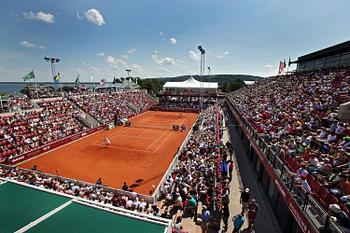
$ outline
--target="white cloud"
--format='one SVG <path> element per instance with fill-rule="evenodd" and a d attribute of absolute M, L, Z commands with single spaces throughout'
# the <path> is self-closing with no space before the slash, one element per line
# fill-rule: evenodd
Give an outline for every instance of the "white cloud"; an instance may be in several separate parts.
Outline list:
<path fill-rule="evenodd" d="M 153 60 L 159 65 L 165 65 L 169 66 L 177 64 L 175 60 L 175 59 L 168 57 L 159 58 L 157 54 L 153 54 L 152 57 Z"/>
<path fill-rule="evenodd" d="M 160 52 L 158 50 L 154 50 L 154 53 L 157 54 Z"/>
<path fill-rule="evenodd" d="M 178 43 L 177 42 L 176 38 L 171 38 L 170 37 L 169 42 L 174 45 Z"/>
<path fill-rule="evenodd" d="M 226 51 L 221 54 L 215 56 L 219 59 L 222 59 L 223 58 L 229 54 L 229 51 Z"/>
<path fill-rule="evenodd" d="M 165 73 L 170 73 L 170 69 L 167 69 L 169 68 L 158 66 L 160 67 L 156 67 L 156 71 L 157 70 L 161 72 L 160 74 Z"/>
<path fill-rule="evenodd" d="M 31 48 L 35 47 L 35 45 L 27 41 L 22 41 L 20 44 L 24 47 Z"/>
<path fill-rule="evenodd" d="M 129 50 L 128 51 L 129 54 L 133 54 L 133 53 L 137 51 L 135 50 L 137 49 L 133 48 Z"/>
<path fill-rule="evenodd" d="M 103 52 L 99 52 L 98 54 L 97 52 L 97 56 L 102 57 L 105 55 Z"/>
<path fill-rule="evenodd" d="M 45 13 L 40 11 L 40 12 L 35 13 L 31 11 L 29 12 L 23 12 L 24 19 L 25 18 L 29 20 L 37 20 L 42 21 L 46 23 L 54 23 L 55 18 L 54 15 L 53 15 L 49 13 Z"/>
<path fill-rule="evenodd" d="M 93 8 L 92 9 L 88 9 L 90 10 L 84 12 L 84 14 L 88 21 L 95 24 L 99 26 L 101 26 L 105 24 L 105 22 L 103 17 L 99 11 Z"/>
<path fill-rule="evenodd" d="M 19 44 L 22 46 L 28 48 L 38 48 L 43 50 L 44 49 L 46 48 L 42 45 L 36 45 L 27 41 L 23 41 Z"/>
<path fill-rule="evenodd" d="M 107 56 L 105 59 L 106 62 L 110 64 L 110 66 L 119 70 L 124 69 L 127 67 L 127 63 L 125 61 L 118 59 L 115 58 L 111 56 Z"/>
<path fill-rule="evenodd" d="M 270 69 L 274 66 L 272 65 L 268 64 L 264 66 L 266 69 Z"/>
<path fill-rule="evenodd" d="M 191 49 L 188 53 L 190 58 L 195 61 L 200 61 L 200 52 L 196 52 L 192 50 Z"/>
<path fill-rule="evenodd" d="M 163 32 L 159 32 L 160 37 L 161 36 L 164 36 L 164 33 Z"/>
<path fill-rule="evenodd" d="M 125 60 L 128 59 L 129 56 L 125 54 L 124 54 L 120 56 L 122 57 L 121 58 Z"/>
<path fill-rule="evenodd" d="M 76 17 L 80 20 L 81 20 L 85 17 L 82 15 L 81 16 L 79 12 L 76 12 Z"/>

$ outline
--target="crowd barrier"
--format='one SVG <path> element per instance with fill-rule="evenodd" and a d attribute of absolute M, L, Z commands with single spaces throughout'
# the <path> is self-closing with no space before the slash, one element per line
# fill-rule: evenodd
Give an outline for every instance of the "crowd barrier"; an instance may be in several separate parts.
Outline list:
<path fill-rule="evenodd" d="M 227 99 L 227 105 L 241 129 L 261 161 L 266 170 L 282 197 L 303 232 L 308 233 L 316 233 L 324 224 L 327 213 L 316 200 L 312 196 L 307 194 L 306 191 L 296 185 L 296 174 L 291 171 L 278 155 L 277 151 L 275 151 L 267 144 L 253 127 Z M 343 232 L 340 226 L 337 226 L 333 223 L 331 223 L 335 233 Z"/>
<path fill-rule="evenodd" d="M 102 125 L 95 128 L 87 130 L 65 138 L 59 140 L 42 146 L 38 148 L 18 156 L 9 159 L 8 162 L 10 165 L 14 165 L 23 161 L 31 158 L 43 153 L 47 152 L 67 143 L 74 141 L 81 138 L 98 131 L 104 128 L 106 126 Z M 5 161 L 1 162 L 4 163 Z"/>

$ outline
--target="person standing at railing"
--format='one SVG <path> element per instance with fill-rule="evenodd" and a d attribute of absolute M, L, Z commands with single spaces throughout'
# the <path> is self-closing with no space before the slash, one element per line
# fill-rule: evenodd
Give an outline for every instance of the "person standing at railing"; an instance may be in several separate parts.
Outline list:
<path fill-rule="evenodd" d="M 242 205 L 242 210 L 246 210 L 248 207 L 250 199 L 250 190 L 249 188 L 245 188 L 245 189 L 241 194 L 240 198 L 240 202 Z"/>

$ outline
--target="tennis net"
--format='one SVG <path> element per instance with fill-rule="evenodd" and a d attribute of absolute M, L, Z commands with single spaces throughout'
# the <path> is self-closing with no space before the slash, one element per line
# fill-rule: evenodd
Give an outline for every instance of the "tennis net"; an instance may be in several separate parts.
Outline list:
<path fill-rule="evenodd" d="M 140 123 L 136 123 L 130 122 L 130 126 L 128 127 L 135 128 L 140 128 L 153 129 L 166 130 L 170 130 L 170 131 L 174 130 L 174 125 L 168 124 L 150 124 Z M 182 124 L 181 124 L 177 127 L 178 131 Z"/>

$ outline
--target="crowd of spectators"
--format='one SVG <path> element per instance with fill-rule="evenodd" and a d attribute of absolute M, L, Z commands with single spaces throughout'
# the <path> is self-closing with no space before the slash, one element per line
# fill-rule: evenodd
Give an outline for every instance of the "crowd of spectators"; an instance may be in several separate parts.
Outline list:
<path fill-rule="evenodd" d="M 337 113 L 339 105 L 350 100 L 350 68 L 299 74 L 293 74 L 268 78 L 229 94 L 228 99 L 238 111 L 242 117 L 250 123 L 270 149 L 283 160 L 292 173 L 296 174 L 296 180 L 307 194 L 311 195 L 327 210 L 329 205 L 337 203 L 345 213 L 350 214 L 350 131 L 349 124 L 339 119 Z M 350 227 L 350 221 L 348 220 L 341 225 Z"/>
<path fill-rule="evenodd" d="M 56 89 L 52 86 L 39 85 L 37 86 L 33 85 L 29 85 L 24 88 L 24 90 L 25 94 L 32 99 L 47 98 L 57 97 L 61 96 L 61 92 L 60 89 Z"/>
<path fill-rule="evenodd" d="M 0 113 L 7 112 L 12 112 L 26 110 L 33 108 L 33 104 L 30 99 L 25 96 L 21 97 L 10 96 L 8 99 L 2 100 L 2 104 L 0 109 Z"/>
<path fill-rule="evenodd" d="M 6 116 L 0 116 L 0 158 L 1 160 L 14 157 L 30 151 L 42 146 L 85 130 L 88 129 L 78 121 L 76 117 L 80 112 L 79 108 L 74 105 L 69 101 L 65 99 L 57 99 L 55 100 L 42 100 L 36 103 L 41 107 L 35 111 L 17 112 L 15 114 Z"/>
<path fill-rule="evenodd" d="M 193 109 L 201 109 L 199 97 L 180 97 L 166 96 L 162 96 L 159 98 L 159 102 L 158 106 L 162 108 L 174 108 Z M 212 105 L 215 104 L 215 99 L 205 98 L 203 98 L 203 104 L 202 108 L 207 108 Z"/>
<path fill-rule="evenodd" d="M 108 123 L 115 120 L 114 119 L 116 112 L 120 118 L 126 118 L 137 114 L 136 109 L 132 109 L 130 104 L 137 108 L 140 112 L 146 110 L 156 103 L 148 95 L 143 92 L 139 91 L 120 91 L 118 92 L 102 93 L 98 93 L 86 95 L 71 96 L 70 99 L 74 102 L 86 112 L 92 116 L 101 123 Z"/>
<path fill-rule="evenodd" d="M 184 147 L 179 156 L 177 164 L 171 174 L 161 186 L 162 197 L 165 201 L 164 205 L 166 210 L 174 214 L 180 211 L 182 216 L 194 216 L 194 222 L 197 222 L 198 203 L 200 202 L 202 206 L 201 221 L 203 232 L 207 232 L 210 216 L 210 212 L 221 209 L 222 205 L 227 207 L 228 203 L 230 175 L 227 164 L 232 163 L 229 151 L 222 141 L 217 141 L 217 127 L 215 108 L 212 106 L 200 113 L 197 123 L 187 143 Z M 218 146 L 221 150 L 222 164 L 218 163 Z"/>

